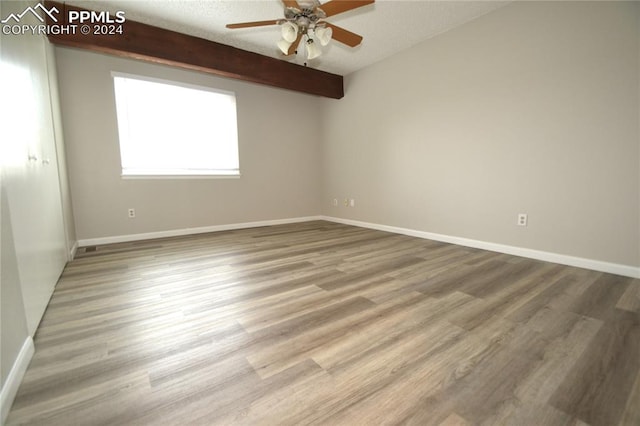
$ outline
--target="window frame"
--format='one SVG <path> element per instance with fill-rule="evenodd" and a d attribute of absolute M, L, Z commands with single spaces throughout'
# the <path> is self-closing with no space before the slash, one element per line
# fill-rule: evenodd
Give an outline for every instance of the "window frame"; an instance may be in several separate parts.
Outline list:
<path fill-rule="evenodd" d="M 237 179 L 241 177 L 240 164 L 240 141 L 238 125 L 238 119 L 237 98 L 236 93 L 232 91 L 179 81 L 153 77 L 117 71 L 111 71 L 111 82 L 113 89 L 113 94 L 114 106 L 118 144 L 120 175 L 121 179 Z M 238 158 L 238 170 L 211 169 L 207 171 L 200 170 L 176 169 L 170 173 L 148 173 L 143 170 L 138 170 L 134 173 L 125 173 L 122 162 L 122 147 L 121 142 L 118 106 L 115 79 L 117 77 L 131 79 L 180 87 L 219 94 L 231 96 L 234 100 L 236 135 L 236 146 Z"/>

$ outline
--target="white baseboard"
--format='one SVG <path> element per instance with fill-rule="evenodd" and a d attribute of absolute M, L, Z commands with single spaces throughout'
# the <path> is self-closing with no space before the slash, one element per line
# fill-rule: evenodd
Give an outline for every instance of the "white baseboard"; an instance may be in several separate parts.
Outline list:
<path fill-rule="evenodd" d="M 70 250 L 69 255 L 69 260 L 73 260 L 74 259 L 78 248 L 79 248 L 79 244 L 76 240 Z"/>
<path fill-rule="evenodd" d="M 310 216 L 303 217 L 229 224 L 155 232 L 95 238 L 78 240 L 72 249 L 74 257 L 78 247 L 145 240 L 170 237 L 231 230 L 296 223 L 318 220 L 322 220 L 405 235 L 502 253 L 588 269 L 620 275 L 636 278 L 640 278 L 640 267 L 631 266 L 537 250 L 494 243 L 398 227 L 328 216 Z"/>
<path fill-rule="evenodd" d="M 4 424 L 9 413 L 11 407 L 28 366 L 31 360 L 35 350 L 33 341 L 30 335 L 28 336 L 23 345 L 0 392 L 0 407 L 1 411 L 0 424 Z"/>
<path fill-rule="evenodd" d="M 189 228 L 155 232 L 96 238 L 78 240 L 78 247 L 83 247 L 97 245 L 136 241 L 197 234 L 223 231 L 250 228 L 305 222 L 317 220 L 321 220 L 321 216 L 310 216 L 304 217 L 281 219 L 261 221 L 209 226 L 194 228 Z"/>
<path fill-rule="evenodd" d="M 604 272 L 635 278 L 640 278 L 640 267 L 619 264 L 536 250 L 476 240 L 398 227 L 327 216 L 321 216 L 322 220 L 378 230 L 448 243 L 502 253 L 539 260 Z"/>

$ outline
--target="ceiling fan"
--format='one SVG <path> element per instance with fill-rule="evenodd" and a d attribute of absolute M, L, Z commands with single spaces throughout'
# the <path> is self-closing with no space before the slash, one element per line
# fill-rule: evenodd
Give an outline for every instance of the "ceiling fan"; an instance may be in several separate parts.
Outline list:
<path fill-rule="evenodd" d="M 305 38 L 305 44 L 308 61 L 321 55 L 321 50 L 317 43 L 325 46 L 333 39 L 346 45 L 352 47 L 359 45 L 364 37 L 325 21 L 326 18 L 364 6 L 374 3 L 375 0 L 331 0 L 323 4 L 318 0 L 282 0 L 285 7 L 283 19 L 239 23 L 225 25 L 230 29 L 275 25 L 281 25 L 282 39 L 277 44 L 281 51 L 287 56 L 297 52 L 298 47 L 303 37 Z"/>

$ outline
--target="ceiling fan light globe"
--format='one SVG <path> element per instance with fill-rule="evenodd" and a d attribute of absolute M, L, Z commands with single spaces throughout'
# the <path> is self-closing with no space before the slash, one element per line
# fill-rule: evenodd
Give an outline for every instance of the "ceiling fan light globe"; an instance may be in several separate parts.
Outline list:
<path fill-rule="evenodd" d="M 316 58 L 320 56 L 322 53 L 322 51 L 320 47 L 310 39 L 307 43 L 306 45 L 307 55 L 307 60 L 311 60 Z"/>
<path fill-rule="evenodd" d="M 290 43 L 292 43 L 296 40 L 298 32 L 298 26 L 291 22 L 287 21 L 281 25 L 281 33 L 284 40 Z"/>
<path fill-rule="evenodd" d="M 292 43 L 284 39 L 281 39 L 277 44 L 278 48 L 286 55 L 288 55 L 288 52 L 290 47 Z"/>
<path fill-rule="evenodd" d="M 322 46 L 324 46 L 328 45 L 332 37 L 332 28 L 330 27 L 319 27 L 315 29 L 315 36 Z"/>

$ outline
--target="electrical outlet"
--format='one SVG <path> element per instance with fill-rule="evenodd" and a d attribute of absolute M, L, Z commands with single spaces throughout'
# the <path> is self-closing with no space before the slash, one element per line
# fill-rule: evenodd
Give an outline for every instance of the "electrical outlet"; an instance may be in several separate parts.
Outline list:
<path fill-rule="evenodd" d="M 355 207 L 355 199 L 350 199 L 349 202 L 349 206 L 351 207 Z"/>
<path fill-rule="evenodd" d="M 135 216 L 135 209 L 131 208 L 129 209 L 128 210 L 128 217 L 131 218 L 135 218 L 136 214 Z"/>
<path fill-rule="evenodd" d="M 338 199 L 336 198 L 334 198 L 332 202 L 332 205 L 335 206 L 333 207 L 338 206 Z"/>
<path fill-rule="evenodd" d="M 527 226 L 528 219 L 528 215 L 524 213 L 520 213 L 522 214 L 518 214 L 517 223 L 518 226 Z"/>

